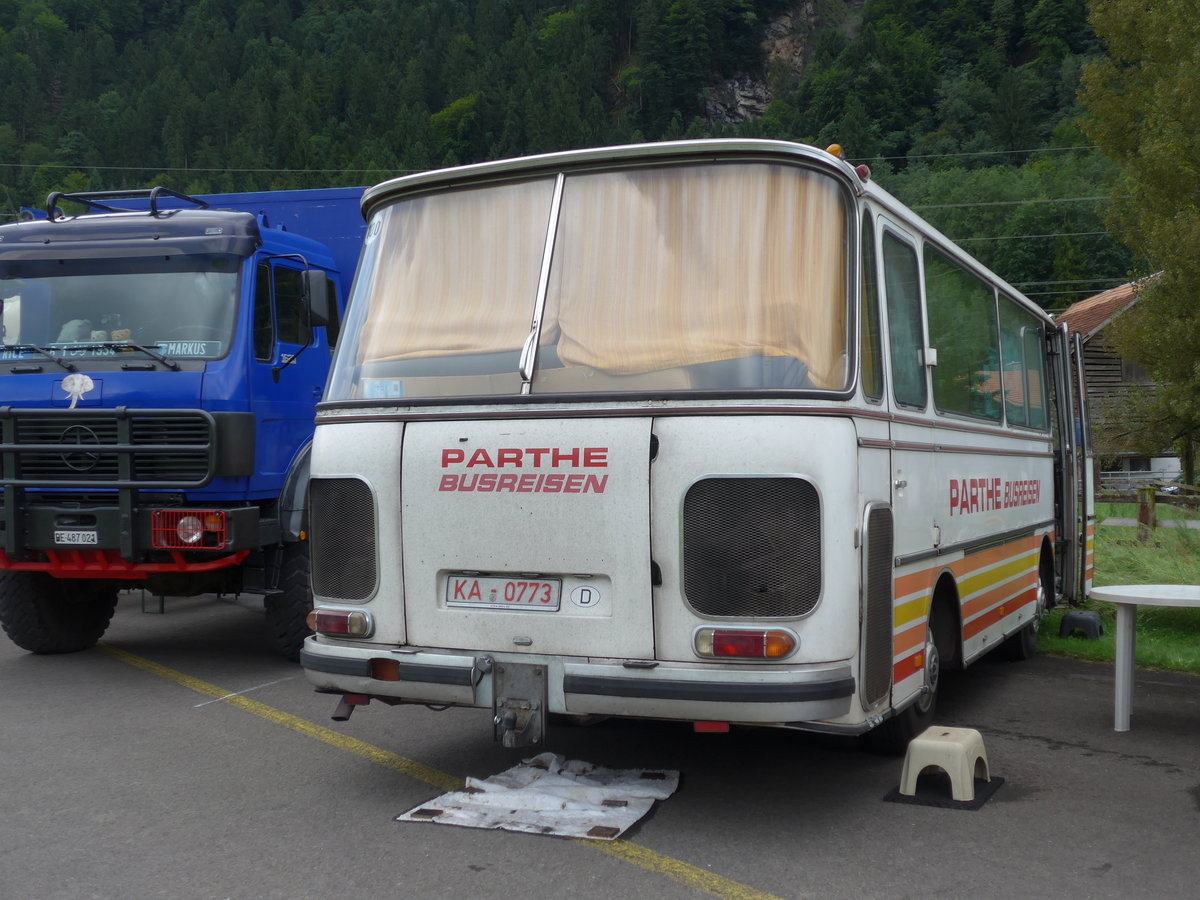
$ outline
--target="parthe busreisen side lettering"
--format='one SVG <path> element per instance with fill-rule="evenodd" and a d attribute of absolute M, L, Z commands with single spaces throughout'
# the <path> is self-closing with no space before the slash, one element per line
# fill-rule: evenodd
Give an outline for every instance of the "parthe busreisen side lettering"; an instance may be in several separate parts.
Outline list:
<path fill-rule="evenodd" d="M 486 473 L 469 475 L 447 474 L 441 477 L 439 491 L 518 493 L 604 493 L 609 475 L 598 476 L 590 474 L 528 474 L 518 475 L 514 473 L 499 474 Z"/>
<path fill-rule="evenodd" d="M 1041 498 L 1041 482 L 1037 480 L 1006 481 L 998 477 L 982 478 L 952 479 L 949 483 L 949 507 L 951 516 L 1019 507 L 1037 504 Z"/>
<path fill-rule="evenodd" d="M 463 448 L 446 448 L 441 451 L 441 469 L 492 470 L 511 468 L 543 470 L 548 469 L 607 468 L 609 448 L 605 447 L 574 447 L 560 448 L 541 447 L 537 448 L 477 448 L 469 453 Z M 604 493 L 609 475 L 569 472 L 522 472 L 468 471 L 442 474 L 439 486 L 441 492 L 536 493 Z"/>

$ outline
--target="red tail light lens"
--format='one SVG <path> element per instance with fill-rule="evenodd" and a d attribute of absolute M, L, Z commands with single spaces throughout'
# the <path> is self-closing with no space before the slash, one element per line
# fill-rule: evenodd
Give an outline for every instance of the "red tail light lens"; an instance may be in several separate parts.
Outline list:
<path fill-rule="evenodd" d="M 757 659 L 773 660 L 785 658 L 793 653 L 799 644 L 797 636 L 788 629 L 732 629 L 702 628 L 695 633 L 694 648 L 699 656 L 714 658 Z"/>
<path fill-rule="evenodd" d="M 323 608 L 317 608 L 311 613 L 306 621 L 312 631 L 325 635 L 358 638 L 370 637 L 374 629 L 373 620 L 368 612 L 361 610 L 342 610 Z"/>

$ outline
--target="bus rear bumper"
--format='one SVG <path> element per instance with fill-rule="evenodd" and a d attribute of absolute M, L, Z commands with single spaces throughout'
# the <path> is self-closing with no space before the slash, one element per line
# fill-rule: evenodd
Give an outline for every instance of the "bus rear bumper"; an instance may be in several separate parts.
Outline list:
<path fill-rule="evenodd" d="M 550 712 L 574 715 L 603 715 L 688 721 L 713 720 L 758 724 L 779 724 L 823 720 L 848 715 L 855 692 L 855 679 L 847 663 L 763 667 L 659 663 L 652 668 L 628 667 L 625 661 L 575 661 L 561 657 L 508 654 L 468 654 L 433 650 L 386 652 L 384 648 L 327 644 L 310 637 L 302 651 L 301 664 L 309 681 L 320 691 L 361 695 L 389 702 L 408 702 L 492 708 L 495 667 L 504 664 L 544 666 L 547 679 L 547 704 Z"/>

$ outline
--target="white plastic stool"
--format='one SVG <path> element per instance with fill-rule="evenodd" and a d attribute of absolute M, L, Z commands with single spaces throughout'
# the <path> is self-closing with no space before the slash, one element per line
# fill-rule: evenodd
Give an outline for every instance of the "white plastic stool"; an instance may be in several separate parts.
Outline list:
<path fill-rule="evenodd" d="M 970 802 L 975 799 L 974 783 L 976 779 L 991 781 L 986 753 L 981 734 L 974 729 L 932 726 L 908 743 L 899 792 L 906 796 L 915 796 L 918 776 L 929 767 L 939 767 L 950 776 L 953 800 Z"/>

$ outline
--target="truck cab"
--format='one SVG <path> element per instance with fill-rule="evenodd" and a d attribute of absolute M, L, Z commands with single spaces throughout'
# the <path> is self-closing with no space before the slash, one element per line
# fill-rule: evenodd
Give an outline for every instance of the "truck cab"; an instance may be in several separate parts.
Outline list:
<path fill-rule="evenodd" d="M 109 624 L 119 588 L 142 587 L 156 595 L 255 592 L 263 595 L 273 641 L 284 654 L 294 656 L 307 632 L 304 620 L 311 605 L 304 501 L 315 405 L 321 397 L 362 233 L 358 188 L 192 198 L 158 188 L 148 191 L 50 196 L 46 218 L 0 227 L 0 294 L 4 326 L 0 356 L 3 502 L 0 508 L 0 623 L 17 644 L 36 653 L 68 652 L 94 645 Z M 82 204 L 83 213 L 68 215 L 63 205 Z"/>

